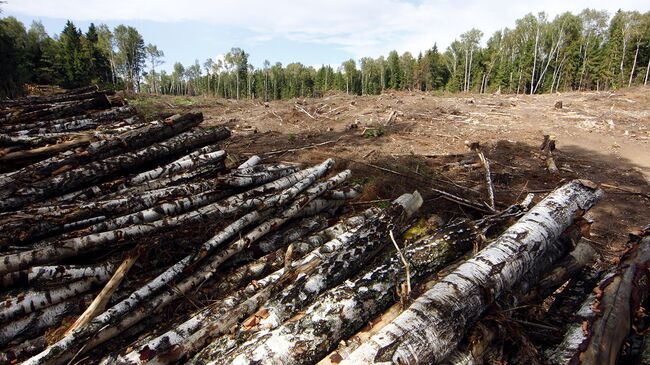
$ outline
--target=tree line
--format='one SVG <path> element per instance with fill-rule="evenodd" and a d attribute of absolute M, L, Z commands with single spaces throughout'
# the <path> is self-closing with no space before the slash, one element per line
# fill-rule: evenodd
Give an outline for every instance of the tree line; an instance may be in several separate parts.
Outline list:
<path fill-rule="evenodd" d="M 386 90 L 469 92 L 540 93 L 575 90 L 600 90 L 647 84 L 650 70 L 650 12 L 618 11 L 611 17 L 606 11 L 586 9 L 578 14 L 567 12 L 550 19 L 545 13 L 528 14 L 516 21 L 514 27 L 496 31 L 483 46 L 483 31 L 472 29 L 462 34 L 441 52 L 436 45 L 416 56 L 407 51 L 401 55 L 392 50 L 386 57 L 364 57 L 357 61 L 350 59 L 335 68 L 329 65 L 316 68 L 296 62 L 284 65 L 267 61 L 257 68 L 249 63 L 249 54 L 240 48 L 233 48 L 219 59 L 196 60 L 192 65 L 174 64 L 171 73 L 159 68 L 164 62 L 164 54 L 156 45 L 146 44 L 136 28 L 120 25 L 111 30 L 106 25 L 90 26 L 85 35 L 69 21 L 59 36 L 51 38 L 39 22 L 34 22 L 28 30 L 12 16 L 0 20 L 0 95 L 13 95 L 24 82 L 41 83 L 73 87 L 95 83 L 138 92 L 181 95 L 211 95 L 233 99 L 252 98 L 270 100 L 297 97 L 321 96 L 332 90 L 361 95 L 376 94 Z"/>
<path fill-rule="evenodd" d="M 17 19 L 10 16 L 0 20 L 0 96 L 16 96 L 22 93 L 22 85 L 27 83 L 57 85 L 67 88 L 72 88 L 95 84 L 122 89 L 137 91 L 142 83 L 141 77 L 144 70 L 144 40 L 134 27 L 119 25 L 112 30 L 104 24 L 97 26 L 91 23 L 85 34 L 70 21 L 67 22 L 62 32 L 53 38 L 49 36 L 41 22 L 34 21 L 28 29 Z"/>

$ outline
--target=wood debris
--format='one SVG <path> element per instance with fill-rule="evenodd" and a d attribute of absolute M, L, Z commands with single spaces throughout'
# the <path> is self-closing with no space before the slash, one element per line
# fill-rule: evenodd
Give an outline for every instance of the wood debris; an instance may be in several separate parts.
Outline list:
<path fill-rule="evenodd" d="M 42 97 L 0 102 L 0 143 L 3 162 L 0 177 L 0 286 L 5 298 L 0 314 L 0 362 L 34 364 L 100 363 L 107 364 L 259 364 L 480 363 L 491 356 L 513 364 L 525 358 L 564 364 L 568 358 L 585 363 L 612 363 L 631 325 L 615 328 L 613 318 L 630 324 L 647 290 L 648 246 L 647 230 L 611 273 L 579 285 L 574 281 L 590 270 L 597 253 L 581 236 L 588 235 L 589 222 L 582 217 L 604 195 L 598 187 L 585 180 L 568 181 L 532 206 L 532 194 L 513 206 L 496 202 L 490 163 L 477 144 L 471 158 L 478 157 L 487 203 L 429 186 L 428 193 L 471 210 L 473 215 L 439 223 L 435 230 L 422 230 L 416 239 L 404 234 L 427 201 L 416 191 L 393 197 L 348 203 L 363 195 L 363 187 L 352 180 L 352 171 L 339 168 L 331 157 L 310 166 L 268 158 L 338 142 L 333 140 L 288 150 L 271 150 L 242 162 L 222 148 L 231 131 L 224 127 L 203 128 L 201 113 L 188 113 L 146 123 L 123 100 L 108 92 L 91 89 Z M 506 351 L 502 343 L 523 325 L 564 332 L 566 339 L 552 348 L 536 348 L 524 332 L 519 336 L 520 352 Z M 514 316 L 521 308 L 546 300 L 566 304 L 564 310 L 580 309 L 565 328 L 552 321 L 556 304 L 547 305 L 548 324 Z M 322 106 L 311 113 L 298 101 L 293 108 L 313 119 L 323 116 Z M 554 142 L 546 135 L 543 150 L 550 171 Z M 401 172 L 366 162 L 353 162 L 407 179 Z M 391 110 L 384 125 L 394 124 L 397 112 Z M 585 286 L 597 286 L 585 300 Z M 366 204 L 372 205 L 364 211 L 353 211 Z"/>

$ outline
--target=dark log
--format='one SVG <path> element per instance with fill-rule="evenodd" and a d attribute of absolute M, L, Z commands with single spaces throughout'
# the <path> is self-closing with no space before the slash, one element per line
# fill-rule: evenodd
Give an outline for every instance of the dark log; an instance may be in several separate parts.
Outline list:
<path fill-rule="evenodd" d="M 442 363 L 445 365 L 479 365 L 487 363 L 485 357 L 490 353 L 495 352 L 495 343 L 499 339 L 505 336 L 499 328 L 481 321 L 472 327 L 467 336 L 467 347 L 455 351 Z"/>
<path fill-rule="evenodd" d="M 147 181 L 137 185 L 127 186 L 124 182 L 124 178 L 119 178 L 97 185 L 82 189 L 53 198 L 49 201 L 42 204 L 68 204 L 81 201 L 88 202 L 100 200 L 104 201 L 120 199 L 125 196 L 135 196 L 149 194 L 180 186 L 204 186 L 204 180 L 199 183 L 194 183 L 195 181 L 205 179 L 213 183 L 212 187 L 203 189 L 197 192 L 204 192 L 213 189 L 220 184 L 212 177 L 225 168 L 224 161 L 211 164 L 203 164 L 191 170 L 174 174 L 169 176 Z M 193 195 L 191 194 L 181 194 L 179 197 Z"/>
<path fill-rule="evenodd" d="M 603 278 L 584 302 L 575 315 L 575 320 L 568 329 L 563 341 L 549 355 L 548 364 L 615 364 L 621 347 L 631 328 L 631 324 L 636 311 L 647 297 L 650 290 L 650 237 L 646 237 L 626 253 L 618 267 Z"/>
<path fill-rule="evenodd" d="M 19 110 L 0 116 L 0 123 L 14 124 L 19 123 L 32 122 L 38 120 L 51 120 L 85 113 L 89 110 L 98 109 L 107 109 L 111 107 L 111 103 L 104 93 L 94 93 L 86 95 L 83 99 L 60 102 L 49 104 L 42 104 Z"/>
<path fill-rule="evenodd" d="M 125 106 L 123 107 L 113 108 L 83 115 L 59 119 L 26 124 L 6 125 L 2 127 L 3 132 L 15 135 L 35 135 L 49 133 L 57 133 L 93 129 L 109 125 L 120 125 L 120 123 L 132 124 L 141 123 L 142 119 L 137 114 L 136 110 L 131 106 Z"/>
<path fill-rule="evenodd" d="M 587 266 L 591 266 L 596 261 L 596 251 L 586 240 L 581 240 L 572 252 L 562 260 L 553 265 L 554 267 L 551 271 L 544 275 L 537 285 L 531 290 L 524 294 L 523 298 L 520 299 L 520 302 L 527 303 L 540 301 L 552 294 L 560 286 L 572 278 Z"/>
<path fill-rule="evenodd" d="M 97 138 L 91 134 L 76 134 L 70 139 L 62 142 L 35 148 L 10 152 L 0 156 L 0 162 L 5 163 L 14 163 L 32 159 L 47 157 L 55 154 L 82 146 L 85 146 L 96 140 Z M 41 142 L 35 141 L 34 143 L 38 146 Z M 55 137 L 55 143 L 59 137 Z M 44 143 L 47 144 L 49 140 Z"/>
<path fill-rule="evenodd" d="M 15 150 L 4 154 L 7 155 L 14 155 L 13 159 L 18 159 L 14 156 L 23 153 L 26 159 L 30 157 L 26 151 L 29 151 L 29 148 L 34 149 L 73 140 L 80 137 L 91 137 L 95 140 L 101 139 L 101 135 L 95 133 L 94 135 L 81 133 L 49 133 L 36 136 L 14 136 L 4 134 L 0 135 L 0 145 L 8 146 Z M 47 154 L 48 152 L 44 150 L 43 155 Z M 56 151 L 52 151 L 51 154 L 57 153 Z M 34 157 L 38 157 L 36 154 Z"/>
<path fill-rule="evenodd" d="M 22 342 L 14 346 L 12 346 L 0 352 L 0 363 L 5 364 L 12 364 L 19 363 L 23 360 L 32 356 L 38 353 L 46 348 L 48 344 L 44 334 L 36 338 Z"/>
<path fill-rule="evenodd" d="M 72 90 L 62 93 L 45 96 L 29 96 L 19 99 L 0 101 L 0 107 L 12 107 L 39 104 L 49 104 L 70 101 L 87 99 L 99 95 L 113 95 L 114 91 L 98 91 L 96 86 L 86 87 Z"/>

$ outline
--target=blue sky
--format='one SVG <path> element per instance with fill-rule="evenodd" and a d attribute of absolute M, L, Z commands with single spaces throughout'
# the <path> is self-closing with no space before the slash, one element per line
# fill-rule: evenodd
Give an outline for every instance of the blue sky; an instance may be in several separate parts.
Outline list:
<path fill-rule="evenodd" d="M 329 1 L 249 0 L 245 1 L 168 0 L 8 0 L 2 7 L 5 16 L 12 14 L 28 26 L 34 20 L 41 20 L 49 34 L 59 34 L 68 18 L 85 31 L 90 22 L 107 24 L 111 27 L 120 24 L 132 25 L 140 31 L 146 42 L 155 44 L 165 52 L 165 69 L 170 69 L 175 61 L 188 65 L 198 58 L 201 63 L 209 57 L 215 59 L 235 46 L 243 48 L 250 56 L 249 61 L 258 68 L 266 60 L 285 64 L 296 61 L 309 65 L 331 64 L 336 68 L 345 59 L 384 55 L 393 49 L 417 53 L 437 43 L 442 50 L 460 34 L 474 26 L 485 32 L 484 41 L 495 31 L 506 26 L 512 27 L 516 19 L 529 12 L 545 11 L 551 19 L 556 15 L 565 11 L 577 12 L 587 7 L 606 10 L 613 14 L 617 9 L 646 11 L 650 10 L 650 1 L 632 0 L 607 1 L 603 0 L 548 0 L 526 1 L 497 0 L 493 1 L 465 0 L 456 1 L 448 0 L 333 0 Z"/>

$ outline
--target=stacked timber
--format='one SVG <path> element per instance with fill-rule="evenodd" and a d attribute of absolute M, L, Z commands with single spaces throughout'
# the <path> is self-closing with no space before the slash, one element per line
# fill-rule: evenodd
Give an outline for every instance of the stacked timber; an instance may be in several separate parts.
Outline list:
<path fill-rule="evenodd" d="M 264 161 L 255 155 L 239 164 L 220 147 L 230 132 L 224 127 L 201 128 L 202 114 L 189 113 L 151 122 L 142 121 L 134 110 L 109 93 L 86 89 L 58 95 L 0 102 L 0 123 L 4 162 L 0 182 L 0 286 L 5 300 L 0 309 L 0 363 L 49 364 L 87 363 L 120 364 L 355 364 L 484 363 L 488 356 L 502 355 L 499 361 L 517 363 L 519 354 L 503 354 L 502 337 L 513 338 L 508 323 L 493 319 L 507 311 L 554 299 L 544 315 L 550 320 L 571 313 L 561 333 L 565 340 L 538 349 L 535 361 L 555 363 L 612 363 L 631 328 L 630 324 L 647 295 L 650 242 L 643 231 L 616 267 L 604 273 L 594 269 L 595 251 L 581 236 L 588 234 L 589 220 L 582 216 L 602 198 L 602 191 L 588 181 L 576 180 L 562 185 L 532 206 L 533 195 L 512 206 L 498 206 L 483 215 L 456 218 L 411 240 L 405 235 L 425 201 L 417 191 L 401 195 L 388 204 L 355 211 L 347 201 L 359 197 L 362 188 L 351 182 L 352 171 L 338 169 L 331 158 L 308 166 L 292 162 Z M 522 333 L 521 344 L 531 344 Z"/>

